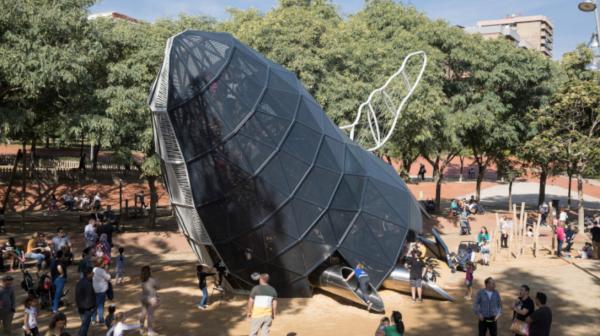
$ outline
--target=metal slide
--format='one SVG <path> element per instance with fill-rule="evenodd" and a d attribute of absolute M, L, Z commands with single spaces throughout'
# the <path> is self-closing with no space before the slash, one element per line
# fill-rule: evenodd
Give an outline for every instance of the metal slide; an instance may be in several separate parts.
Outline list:
<path fill-rule="evenodd" d="M 347 278 L 353 270 L 349 267 L 338 265 L 333 265 L 324 270 L 313 285 L 327 292 L 354 302 L 366 307 L 367 305 L 358 293 L 360 292 L 359 286 L 356 277 L 352 277 L 349 281 L 345 281 L 345 278 Z M 373 304 L 371 310 L 378 312 L 384 312 L 385 310 L 383 301 L 373 286 L 369 285 L 370 289 L 369 298 Z"/>
<path fill-rule="evenodd" d="M 403 293 L 410 293 L 409 270 L 401 266 L 397 266 L 383 283 L 383 287 Z M 455 301 L 455 299 L 435 283 L 426 281 L 422 281 L 423 296 L 436 299 L 452 301 Z"/>
<path fill-rule="evenodd" d="M 447 263 L 450 268 L 452 268 L 452 261 L 450 258 L 450 253 L 448 247 L 442 239 L 438 231 L 433 227 L 432 232 L 435 239 L 435 242 L 425 238 L 418 236 L 418 240 L 424 244 L 429 252 L 436 258 Z"/>

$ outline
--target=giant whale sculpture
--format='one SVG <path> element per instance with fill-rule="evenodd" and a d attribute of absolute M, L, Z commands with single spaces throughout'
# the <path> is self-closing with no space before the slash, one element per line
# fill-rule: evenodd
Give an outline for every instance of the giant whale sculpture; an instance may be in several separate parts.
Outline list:
<path fill-rule="evenodd" d="M 355 283 L 343 280 L 349 267 L 361 262 L 366 265 L 372 284 L 370 292 L 375 310 L 384 310 L 376 291 L 396 268 L 409 236 L 421 233 L 422 221 L 419 206 L 393 168 L 360 147 L 339 130 L 293 74 L 225 33 L 186 31 L 168 39 L 163 63 L 152 89 L 149 102 L 153 117 L 156 149 L 161 159 L 166 186 L 181 229 L 201 262 L 209 265 L 219 258 L 229 269 L 228 284 L 235 289 L 247 289 L 256 283 L 250 278 L 253 272 L 269 272 L 273 285 L 283 297 L 309 297 L 315 285 L 358 302 Z"/>

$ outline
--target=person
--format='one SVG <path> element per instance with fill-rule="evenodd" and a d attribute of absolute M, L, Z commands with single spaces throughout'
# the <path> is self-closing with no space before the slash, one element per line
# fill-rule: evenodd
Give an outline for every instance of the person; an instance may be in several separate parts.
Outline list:
<path fill-rule="evenodd" d="M 552 312 L 550 308 L 546 306 L 547 300 L 547 296 L 542 292 L 537 292 L 535 298 L 535 302 L 538 307 L 531 315 L 527 317 L 526 321 L 529 325 L 529 336 L 549 336 L 551 328 L 552 320 Z"/>
<path fill-rule="evenodd" d="M 85 193 L 82 193 L 80 200 L 79 208 L 82 210 L 88 210 L 90 205 L 90 200 Z"/>
<path fill-rule="evenodd" d="M 13 277 L 9 275 L 5 275 L 1 277 L 0 290 L 0 319 L 2 322 L 3 331 L 3 335 L 12 335 L 12 321 L 16 310 L 16 306 L 15 295 L 13 287 Z"/>
<path fill-rule="evenodd" d="M 546 225 L 546 220 L 548 215 L 549 209 L 548 204 L 544 201 L 539 207 L 539 212 L 541 216 L 541 220 L 540 225 Z"/>
<path fill-rule="evenodd" d="M 198 308 L 203 310 L 207 308 L 208 297 L 208 293 L 206 279 L 208 276 L 212 276 L 216 274 L 214 273 L 206 272 L 204 271 L 204 267 L 201 265 L 197 265 L 197 276 L 198 280 L 199 288 L 202 292 L 202 297 L 201 302 L 198 306 Z"/>
<path fill-rule="evenodd" d="M 115 227 L 115 231 L 118 231 L 118 226 L 117 216 L 112 209 L 112 205 L 107 205 L 106 209 L 103 214 L 103 217 L 107 224 L 109 224 L 112 229 L 113 227 L 114 229 Z M 110 235 L 109 233 L 109 240 L 112 247 L 112 231 Z M 116 229 L 115 225 L 117 226 Z"/>
<path fill-rule="evenodd" d="M 474 179 L 475 177 L 475 171 L 474 167 L 469 167 L 468 172 L 468 178 L 470 179 Z"/>
<path fill-rule="evenodd" d="M 482 258 L 482 264 L 488 266 L 489 266 L 490 254 L 491 250 L 490 247 L 488 240 L 484 240 L 481 245 L 480 250 Z"/>
<path fill-rule="evenodd" d="M 465 282 L 466 288 L 465 299 L 467 300 L 471 300 L 472 296 L 472 289 L 474 278 L 475 265 L 470 261 L 469 260 L 466 264 L 465 277 Z"/>
<path fill-rule="evenodd" d="M 592 237 L 592 250 L 593 258 L 596 259 L 600 259 L 600 223 L 597 222 L 599 221 L 594 221 L 594 226 L 590 229 L 590 233 Z"/>
<path fill-rule="evenodd" d="M 159 289 L 158 283 L 151 275 L 151 271 L 150 266 L 146 265 L 141 268 L 141 283 L 142 291 L 141 298 L 142 310 L 140 314 L 140 325 L 143 327 L 147 319 L 147 325 L 146 329 L 149 336 L 156 335 L 153 329 L 154 315 L 154 311 L 159 306 L 158 287 Z"/>
<path fill-rule="evenodd" d="M 83 249 L 81 259 L 79 263 L 78 264 L 78 271 L 80 275 L 80 279 L 82 279 L 85 275 L 85 270 L 88 268 L 92 268 L 91 252 L 91 248 L 87 247 Z"/>
<path fill-rule="evenodd" d="M 30 240 L 28 241 L 26 249 L 25 257 L 30 259 L 34 259 L 37 261 L 37 265 L 38 271 L 42 269 L 46 258 L 44 254 L 42 253 L 42 249 L 35 246 L 39 235 L 36 231 L 32 236 Z"/>
<path fill-rule="evenodd" d="M 424 181 L 426 172 L 425 164 L 421 163 L 419 168 L 418 175 L 420 177 L 421 181 Z"/>
<path fill-rule="evenodd" d="M 223 261 L 219 259 L 213 266 L 213 267 L 217 272 L 217 279 L 215 288 L 223 293 L 224 289 L 222 286 L 223 281 L 227 273 L 227 269 Z"/>
<path fill-rule="evenodd" d="M 67 208 L 68 211 L 73 211 L 75 202 L 71 192 L 66 192 L 62 197 L 63 201 L 63 205 Z"/>
<path fill-rule="evenodd" d="M 577 250 L 574 254 L 574 257 L 584 259 L 591 259 L 593 255 L 593 251 L 592 244 L 588 242 L 585 242 L 580 251 L 577 254 Z"/>
<path fill-rule="evenodd" d="M 368 288 L 369 284 L 369 278 L 368 274 L 365 270 L 365 265 L 359 262 L 354 269 L 345 280 L 347 282 L 354 276 L 357 278 L 359 286 L 360 292 L 357 292 L 361 298 L 367 305 L 367 310 L 370 310 L 372 306 L 372 303 L 369 298 L 369 292 Z"/>
<path fill-rule="evenodd" d="M 253 287 L 250 293 L 247 308 L 247 318 L 251 320 L 251 327 L 250 336 L 258 336 L 260 332 L 260 336 L 268 336 L 270 331 L 271 326 L 276 314 L 277 304 L 277 292 L 273 287 L 269 285 L 269 275 L 263 272 L 259 277 L 259 284 Z"/>
<path fill-rule="evenodd" d="M 495 280 L 489 276 L 484 282 L 485 284 L 485 288 L 480 290 L 476 295 L 474 302 L 473 309 L 479 320 L 478 324 L 479 336 L 486 336 L 488 329 L 491 336 L 497 336 L 497 322 L 502 312 L 502 307 L 501 298 L 495 287 Z"/>
<path fill-rule="evenodd" d="M 562 256 L 562 249 L 563 243 L 565 240 L 565 233 L 564 228 L 562 222 L 559 222 L 556 228 L 557 249 L 557 256 L 560 257 Z"/>
<path fill-rule="evenodd" d="M 420 302 L 423 302 L 422 297 L 422 281 L 424 273 L 424 264 L 421 258 L 421 251 L 413 251 L 412 255 L 408 262 L 409 270 L 409 279 L 411 290 L 412 302 L 415 303 L 417 295 Z"/>
<path fill-rule="evenodd" d="M 23 328 L 25 336 L 38 336 L 39 334 L 37 318 L 39 310 L 39 302 L 36 296 L 28 296 L 24 303 Z"/>
<path fill-rule="evenodd" d="M 477 237 L 477 241 L 478 245 L 482 246 L 484 241 L 489 241 L 490 239 L 490 235 L 486 226 L 482 226 L 480 232 Z"/>
<path fill-rule="evenodd" d="M 115 315 L 114 326 L 108 331 L 107 336 L 121 336 L 125 335 L 125 331 L 138 329 L 142 328 L 142 324 L 125 324 L 124 321 L 125 320 L 123 312 L 119 312 Z"/>
<path fill-rule="evenodd" d="M 67 322 L 66 314 L 60 312 L 54 315 L 53 315 L 49 325 L 49 328 L 45 335 L 46 336 L 61 336 L 65 335 L 65 331 Z"/>
<path fill-rule="evenodd" d="M 103 264 L 107 265 L 111 263 L 110 250 L 111 250 L 110 245 L 108 241 L 107 235 L 104 233 L 102 233 L 96 245 L 95 249 L 96 253 L 96 257 L 101 258 L 102 258 L 103 262 Z"/>
<path fill-rule="evenodd" d="M 385 334 L 385 333 L 384 329 L 389 326 L 390 326 L 390 320 L 388 317 L 385 317 L 381 318 L 380 322 L 376 330 L 375 335 L 376 336 L 384 336 Z"/>
<path fill-rule="evenodd" d="M 101 197 L 99 193 L 96 193 L 94 197 L 92 202 L 93 204 L 93 208 L 95 211 L 99 211 L 101 207 Z"/>
<path fill-rule="evenodd" d="M 5 228 L 5 212 L 4 208 L 0 208 L 0 233 L 6 233 Z"/>
<path fill-rule="evenodd" d="M 432 265 L 427 265 L 424 277 L 423 279 L 428 282 L 430 282 L 434 283 L 437 281 L 437 277 Z"/>
<path fill-rule="evenodd" d="M 116 278 L 115 283 L 118 285 L 122 284 L 123 281 L 125 264 L 124 249 L 123 247 L 119 247 L 118 251 L 119 253 L 118 257 L 116 259 Z"/>
<path fill-rule="evenodd" d="M 54 297 L 52 303 L 52 311 L 54 314 L 58 313 L 59 306 L 62 296 L 65 285 L 67 281 L 67 264 L 63 256 L 63 251 L 59 250 L 56 254 L 55 259 L 51 268 L 51 276 L 53 281 L 54 289 Z"/>
<path fill-rule="evenodd" d="M 108 313 L 105 318 L 105 324 L 108 330 L 109 329 L 110 330 L 113 326 L 115 323 L 115 317 L 116 307 L 114 304 L 110 304 L 108 308 Z"/>
<path fill-rule="evenodd" d="M 48 215 L 55 215 L 58 209 L 57 200 L 57 199 L 54 193 L 53 192 L 50 196 L 48 203 Z"/>
<path fill-rule="evenodd" d="M 55 254 L 59 251 L 63 250 L 63 255 L 69 263 L 73 260 L 73 255 L 71 251 L 72 245 L 69 238 L 62 227 L 59 227 L 56 232 L 58 233 L 52 238 L 52 243 L 51 245 L 53 253 Z"/>
<path fill-rule="evenodd" d="M 471 229 L 470 224 L 468 218 L 469 217 L 468 206 L 465 206 L 462 211 L 460 215 L 459 222 L 460 220 L 460 229 L 461 235 L 470 235 L 471 233 Z"/>
<path fill-rule="evenodd" d="M 388 326 L 384 328 L 384 335 L 387 336 L 403 336 L 404 334 L 405 328 L 404 324 L 402 320 L 402 314 L 398 311 L 393 311 L 391 315 L 391 320 L 395 323 L 392 325 Z"/>
<path fill-rule="evenodd" d="M 115 229 L 112 223 L 108 221 L 104 221 L 98 226 L 97 227 L 96 231 L 98 236 L 106 235 L 106 240 L 108 241 L 109 247 L 110 248 L 112 248 L 113 244 L 113 234 L 115 231 Z"/>
<path fill-rule="evenodd" d="M 92 316 L 96 311 L 96 293 L 94 292 L 93 281 L 93 270 L 91 267 L 87 267 L 84 271 L 84 277 L 81 278 L 76 285 L 75 294 L 75 300 L 81 320 L 81 326 L 78 335 L 81 336 L 87 336 L 90 323 L 91 323 Z"/>
<path fill-rule="evenodd" d="M 93 287 L 96 297 L 96 309 L 92 315 L 92 321 L 96 321 L 97 318 L 97 323 L 104 324 L 104 305 L 106 298 L 106 292 L 108 291 L 109 283 L 111 277 L 109 273 L 104 269 L 104 262 L 102 258 L 97 258 L 95 264 L 97 265 L 93 269 Z"/>
<path fill-rule="evenodd" d="M 508 248 L 508 243 L 509 233 L 512 227 L 512 222 L 508 222 L 510 221 L 505 217 L 502 217 L 502 219 L 500 223 L 501 239 L 500 238 L 501 244 L 501 248 Z"/>
<path fill-rule="evenodd" d="M 458 215 L 460 212 L 460 208 L 456 199 L 453 199 L 451 203 L 450 209 L 451 211 L 451 215 L 454 216 Z"/>
<path fill-rule="evenodd" d="M 559 214 L 559 223 L 560 221 L 563 225 L 566 224 L 566 223 L 568 219 L 568 215 L 566 211 L 566 209 L 562 208 Z"/>
<path fill-rule="evenodd" d="M 513 306 L 513 326 L 521 327 L 517 324 L 525 324 L 527 318 L 533 313 L 534 309 L 534 304 L 533 300 L 529 296 L 530 290 L 529 286 L 524 284 L 520 287 L 518 297 Z M 511 330 L 515 331 L 512 326 L 511 325 Z M 520 321 L 518 322 L 515 325 L 515 321 Z M 516 336 L 519 336 L 519 334 L 515 333 Z"/>
<path fill-rule="evenodd" d="M 2 253 L 8 258 L 9 262 L 9 272 L 14 272 L 15 260 L 22 264 L 24 261 L 24 256 L 22 251 L 17 247 L 16 248 L 16 243 L 14 237 L 9 237 L 2 249 Z"/>
<path fill-rule="evenodd" d="M 85 247 L 94 247 L 98 238 L 98 236 L 96 230 L 96 221 L 94 218 L 90 218 L 87 225 L 86 225 L 84 229 Z"/>
<path fill-rule="evenodd" d="M 572 224 L 568 224 L 565 230 L 565 238 L 566 244 L 565 251 L 569 252 L 570 253 L 572 246 L 574 242 L 574 239 L 576 232 Z"/>

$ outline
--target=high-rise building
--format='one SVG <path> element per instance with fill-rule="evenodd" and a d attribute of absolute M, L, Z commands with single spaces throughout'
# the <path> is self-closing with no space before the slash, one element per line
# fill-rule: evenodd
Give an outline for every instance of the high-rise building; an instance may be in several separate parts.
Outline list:
<path fill-rule="evenodd" d="M 486 38 L 497 38 L 502 36 L 514 42 L 517 46 L 542 52 L 542 53 L 551 58 L 553 47 L 553 25 L 547 17 L 539 15 L 533 16 L 523 16 L 511 15 L 503 19 L 487 20 L 478 21 L 475 27 L 467 27 L 465 30 L 470 33 L 477 33 L 481 34 Z"/>

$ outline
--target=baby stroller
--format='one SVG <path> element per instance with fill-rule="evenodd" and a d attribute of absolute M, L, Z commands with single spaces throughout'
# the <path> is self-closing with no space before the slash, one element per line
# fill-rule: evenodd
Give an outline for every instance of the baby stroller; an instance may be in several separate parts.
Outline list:
<path fill-rule="evenodd" d="M 21 283 L 23 290 L 27 292 L 29 296 L 32 296 L 40 299 L 41 309 L 51 305 L 52 300 L 52 286 L 50 278 L 47 274 L 43 274 L 36 283 L 34 278 L 27 270 L 23 270 L 23 279 Z"/>
<path fill-rule="evenodd" d="M 479 247 L 476 241 L 462 241 L 459 245 L 458 251 L 454 258 L 454 265 L 456 265 L 456 269 L 460 271 L 465 271 L 467 263 L 471 261 L 475 253 L 479 251 Z"/>

